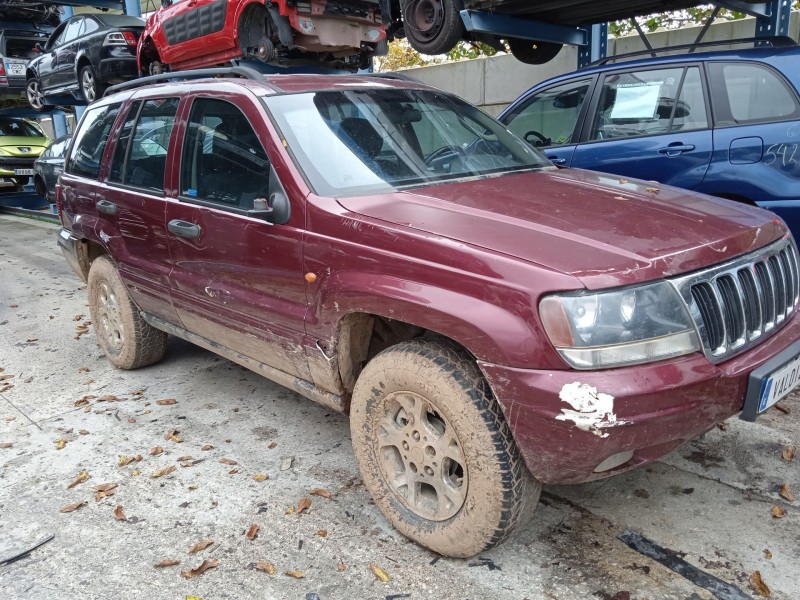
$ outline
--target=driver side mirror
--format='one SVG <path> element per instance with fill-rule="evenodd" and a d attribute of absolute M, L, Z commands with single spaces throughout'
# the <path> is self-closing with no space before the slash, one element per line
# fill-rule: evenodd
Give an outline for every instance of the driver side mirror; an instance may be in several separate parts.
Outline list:
<path fill-rule="evenodd" d="M 291 215 L 291 206 L 288 197 L 282 184 L 275 171 L 274 167 L 271 164 L 268 194 L 268 198 L 256 198 L 254 201 L 254 209 L 246 211 L 248 216 L 255 218 L 263 219 L 272 224 L 280 225 L 288 223 Z"/>

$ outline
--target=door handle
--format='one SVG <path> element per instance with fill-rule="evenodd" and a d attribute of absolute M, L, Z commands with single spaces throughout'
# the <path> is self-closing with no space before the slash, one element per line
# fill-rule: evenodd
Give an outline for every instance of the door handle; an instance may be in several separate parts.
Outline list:
<path fill-rule="evenodd" d="M 201 228 L 197 225 L 193 223 L 177 219 L 169 222 L 168 225 L 168 230 L 177 236 L 192 239 L 200 238 L 201 232 Z"/>
<path fill-rule="evenodd" d="M 555 165 L 565 165 L 567 161 L 563 158 L 559 158 L 556 156 L 547 156 L 548 159 Z"/>
<path fill-rule="evenodd" d="M 658 152 L 667 156 L 676 156 L 682 153 L 694 150 L 695 146 L 690 144 L 686 144 L 676 143 L 658 149 Z"/>
<path fill-rule="evenodd" d="M 105 200 L 101 200 L 96 202 L 96 207 L 99 212 L 104 213 L 110 215 L 116 215 L 118 212 L 118 206 L 110 201 Z"/>

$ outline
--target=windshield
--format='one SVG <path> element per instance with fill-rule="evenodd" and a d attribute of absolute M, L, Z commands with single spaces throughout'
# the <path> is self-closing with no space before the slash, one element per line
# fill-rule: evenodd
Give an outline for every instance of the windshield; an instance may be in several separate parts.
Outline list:
<path fill-rule="evenodd" d="M 44 135 L 38 127 L 31 123 L 22 119 L 6 118 L 0 118 L 0 135 L 5 136 L 38 137 L 44 137 Z"/>
<path fill-rule="evenodd" d="M 545 157 L 508 131 L 505 127 L 463 101 L 440 92 L 412 89 L 377 89 L 373 88 L 273 96 L 264 99 L 296 159 L 317 194 L 337 196 L 401 189 L 457 179 L 552 166 Z"/>

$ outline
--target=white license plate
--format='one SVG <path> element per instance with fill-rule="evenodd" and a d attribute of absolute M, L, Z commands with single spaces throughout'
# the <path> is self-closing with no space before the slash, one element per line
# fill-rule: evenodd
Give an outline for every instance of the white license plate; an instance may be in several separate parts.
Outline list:
<path fill-rule="evenodd" d="M 8 75 L 15 76 L 25 76 L 25 65 L 21 64 L 7 64 L 7 71 Z"/>
<path fill-rule="evenodd" d="M 15 175 L 34 175 L 35 171 L 32 169 L 15 169 Z"/>
<path fill-rule="evenodd" d="M 785 366 L 774 372 L 762 380 L 761 392 L 759 397 L 758 408 L 759 413 L 764 412 L 789 394 L 800 382 L 800 357 L 797 357 Z"/>

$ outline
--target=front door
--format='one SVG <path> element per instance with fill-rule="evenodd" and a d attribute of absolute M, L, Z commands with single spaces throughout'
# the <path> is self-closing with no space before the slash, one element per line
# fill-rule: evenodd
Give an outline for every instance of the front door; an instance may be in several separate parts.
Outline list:
<path fill-rule="evenodd" d="M 239 106 L 224 100 L 200 97 L 194 100 L 183 144 L 177 201 L 167 206 L 170 251 L 174 264 L 171 279 L 173 296 L 181 321 L 187 330 L 279 370 L 307 380 L 310 376 L 303 348 L 304 318 L 307 306 L 302 254 L 304 215 L 301 202 L 292 198 L 291 221 L 284 225 L 274 225 L 248 214 L 257 198 L 267 198 L 271 178 L 275 176 L 261 140 L 270 139 L 265 124 L 268 119 L 264 110 L 253 101 L 239 101 Z"/>
<path fill-rule="evenodd" d="M 694 65 L 687 68 L 680 66 L 666 68 L 606 73 L 601 82 L 585 124 L 581 144 L 577 147 L 572 162 L 573 167 L 590 169 L 672 185 L 688 189 L 695 189 L 701 184 L 711 159 L 713 144 L 708 105 L 699 66 Z"/>

